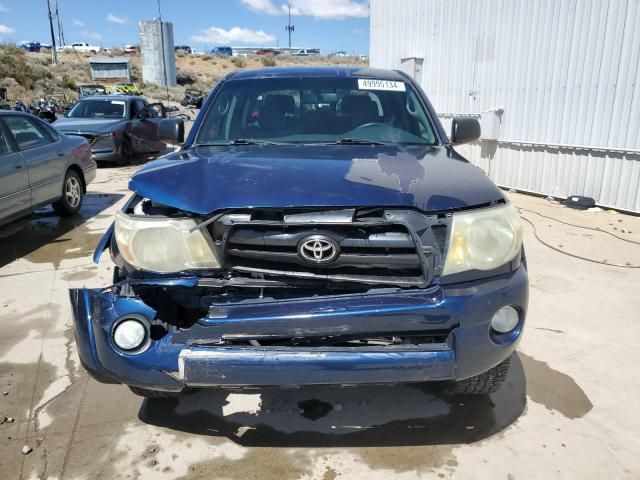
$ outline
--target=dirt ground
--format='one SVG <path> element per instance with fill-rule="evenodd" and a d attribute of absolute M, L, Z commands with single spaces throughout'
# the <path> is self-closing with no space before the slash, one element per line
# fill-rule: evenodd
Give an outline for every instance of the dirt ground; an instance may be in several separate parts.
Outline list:
<path fill-rule="evenodd" d="M 102 385 L 89 378 L 78 363 L 72 331 L 67 288 L 109 286 L 112 270 L 108 254 L 95 266 L 90 257 L 100 237 L 128 195 L 127 179 L 138 167 L 100 168 L 79 218 L 59 219 L 48 209 L 0 233 L 0 403 L 0 479 L 207 479 L 384 479 L 388 478 L 531 479 L 640 479 L 640 427 L 637 355 L 640 270 L 589 263 L 549 249 L 534 238 L 531 224 L 524 225 L 531 284 L 530 307 L 525 334 L 504 388 L 487 398 L 442 398 L 426 387 L 405 385 L 349 388 L 308 388 L 296 390 L 258 390 L 248 393 L 202 391 L 179 400 L 149 401 L 135 396 L 124 386 Z M 640 219 L 622 214 L 577 212 L 536 197 L 510 193 L 512 200 L 536 227 L 539 237 L 561 250 L 607 262 L 640 265 L 640 245 L 623 242 L 605 231 L 640 243 Z M 563 224 L 558 220 L 588 227 L 583 229 Z M 24 445 L 34 450 L 23 455 Z"/>

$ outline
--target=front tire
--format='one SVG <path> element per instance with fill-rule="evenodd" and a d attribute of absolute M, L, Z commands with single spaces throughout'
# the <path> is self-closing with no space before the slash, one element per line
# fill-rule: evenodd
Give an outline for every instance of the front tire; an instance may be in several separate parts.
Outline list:
<path fill-rule="evenodd" d="M 123 138 L 121 142 L 120 149 L 118 157 L 118 165 L 130 165 L 133 161 L 133 150 L 130 142 L 127 138 Z"/>
<path fill-rule="evenodd" d="M 449 393 L 465 395 L 483 395 L 493 393 L 497 391 L 505 381 L 510 365 L 511 356 L 501 363 L 487 371 L 479 375 L 463 380 L 454 383 L 449 390 Z"/>
<path fill-rule="evenodd" d="M 52 206 L 55 212 L 62 217 L 71 216 L 77 214 L 82 205 L 83 197 L 83 188 L 82 180 L 79 174 L 73 170 L 68 170 L 63 183 L 62 196 L 59 200 L 53 203 Z"/>

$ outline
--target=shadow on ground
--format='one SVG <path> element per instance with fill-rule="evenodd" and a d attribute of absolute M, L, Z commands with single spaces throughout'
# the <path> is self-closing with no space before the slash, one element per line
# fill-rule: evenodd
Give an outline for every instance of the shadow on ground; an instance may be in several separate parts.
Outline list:
<path fill-rule="evenodd" d="M 298 389 L 261 389 L 241 392 L 254 395 L 239 395 L 219 390 L 202 390 L 178 399 L 144 400 L 139 412 L 139 419 L 146 423 L 192 434 L 225 437 L 243 446 L 292 447 L 333 447 L 408 446 L 473 443 L 500 432 L 520 417 L 526 405 L 526 390 L 523 366 L 518 356 L 514 355 L 507 381 L 497 393 L 484 396 L 447 396 L 427 385 L 365 386 L 344 388 L 336 387 L 310 387 Z"/>
<path fill-rule="evenodd" d="M 51 207 L 47 207 L 13 223 L 0 228 L 0 268 L 19 258 L 24 258 L 33 263 L 41 263 L 50 264 L 57 268 L 63 259 L 86 257 L 90 255 L 104 233 L 104 229 L 92 231 L 86 223 L 93 218 L 99 217 L 100 213 L 122 198 L 122 194 L 107 194 L 89 193 L 84 196 L 83 205 L 78 215 L 63 218 L 56 215 Z"/>

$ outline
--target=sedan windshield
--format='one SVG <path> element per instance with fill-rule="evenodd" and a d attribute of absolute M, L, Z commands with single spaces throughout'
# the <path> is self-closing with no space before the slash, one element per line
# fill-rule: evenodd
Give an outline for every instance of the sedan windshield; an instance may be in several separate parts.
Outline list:
<path fill-rule="evenodd" d="M 125 108 L 126 102 L 122 100 L 107 100 L 88 99 L 79 101 L 69 112 L 67 116 L 71 118 L 115 119 L 125 118 L 126 110 Z"/>
<path fill-rule="evenodd" d="M 351 78 L 272 78 L 231 80 L 222 86 L 208 110 L 196 137 L 195 145 L 235 144 L 258 140 L 281 143 L 339 143 L 347 145 L 373 143 L 389 143 L 435 145 L 437 141 L 429 116 L 411 85 L 401 81 L 379 80 Z"/>

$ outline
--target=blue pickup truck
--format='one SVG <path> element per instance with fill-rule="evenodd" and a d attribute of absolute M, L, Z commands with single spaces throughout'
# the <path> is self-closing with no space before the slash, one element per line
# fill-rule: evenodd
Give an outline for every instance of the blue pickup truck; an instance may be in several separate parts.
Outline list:
<path fill-rule="evenodd" d="M 502 384 L 524 325 L 528 300 L 528 278 L 518 211 L 484 173 L 457 153 L 453 145 L 477 140 L 481 131 L 476 119 L 455 118 L 448 137 L 422 89 L 405 73 L 365 68 L 321 68 L 274 68 L 230 73 L 212 89 L 182 149 L 144 166 L 130 179 L 131 196 L 98 246 L 95 260 L 108 248 L 116 265 L 112 287 L 70 290 L 80 362 L 99 382 L 128 384 L 133 392 L 146 397 L 168 397 L 196 388 L 438 382 L 452 392 L 487 395 Z M 158 129 L 164 141 L 183 142 L 180 126 L 167 120 Z"/>

